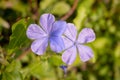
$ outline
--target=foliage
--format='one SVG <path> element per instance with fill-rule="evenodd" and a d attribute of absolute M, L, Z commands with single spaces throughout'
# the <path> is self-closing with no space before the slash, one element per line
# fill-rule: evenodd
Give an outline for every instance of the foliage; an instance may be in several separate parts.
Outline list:
<path fill-rule="evenodd" d="M 80 61 L 79 56 L 76 57 L 78 57 L 73 65 L 69 66 L 68 65 L 67 74 L 64 74 L 63 70 L 59 67 L 61 64 L 65 65 L 61 60 L 61 56 L 59 56 L 63 53 L 57 54 L 47 49 L 47 52 L 42 56 L 38 56 L 33 53 L 29 49 L 31 42 L 26 36 L 26 30 L 29 24 L 34 23 L 38 23 L 40 15 L 44 13 L 51 13 L 55 15 L 57 19 L 59 19 L 63 16 L 69 11 L 73 4 L 74 0 L 0 0 L 0 80 L 119 80 L 120 78 L 120 45 L 120 0 L 79 0 L 78 5 L 76 9 L 72 15 L 66 20 L 69 22 L 73 22 L 76 26 L 79 32 L 82 28 L 87 27 L 93 28 L 96 34 L 96 40 L 88 45 L 89 46 L 93 49 L 94 53 L 94 58 L 88 62 L 84 63 Z"/>

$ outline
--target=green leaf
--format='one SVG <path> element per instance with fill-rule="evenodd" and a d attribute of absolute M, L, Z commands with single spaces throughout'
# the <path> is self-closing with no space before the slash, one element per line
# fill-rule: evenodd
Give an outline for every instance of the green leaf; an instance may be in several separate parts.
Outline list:
<path fill-rule="evenodd" d="M 100 69 L 99 74 L 102 75 L 106 75 L 108 73 L 109 67 L 108 66 L 104 66 L 104 67 Z"/>
<path fill-rule="evenodd" d="M 11 49 L 15 49 L 13 48 L 20 47 L 23 43 L 24 45 L 24 43 L 27 39 L 26 35 L 25 31 L 26 33 L 26 23 L 25 19 L 23 19 L 15 23 L 12 27 L 12 36 L 11 34 L 10 39 L 9 48 Z"/>
<path fill-rule="evenodd" d="M 92 42 L 93 46 L 97 49 L 101 49 L 99 50 L 106 48 L 109 44 L 110 46 L 110 40 L 108 38 L 102 37 L 97 38 L 93 43 Z"/>
<path fill-rule="evenodd" d="M 48 62 L 54 66 L 60 66 L 64 64 L 66 64 L 62 61 L 61 56 L 57 55 L 53 55 L 55 56 L 50 56 L 52 57 L 48 58 Z"/>
<path fill-rule="evenodd" d="M 21 73 L 17 71 L 12 71 L 14 72 L 4 72 L 2 75 L 2 80 L 23 80 L 22 77 Z"/>
<path fill-rule="evenodd" d="M 89 80 L 97 80 L 95 75 L 91 74 L 89 74 Z"/>
<path fill-rule="evenodd" d="M 54 14 L 59 15 L 59 16 L 63 15 L 69 11 L 70 10 L 70 6 L 66 3 L 62 1 L 56 4 L 55 5 L 53 8 L 51 12 Z"/>
<path fill-rule="evenodd" d="M 19 71 L 21 69 L 21 65 L 20 61 L 16 60 L 13 61 L 9 64 L 7 65 L 5 70 L 6 72 Z"/>
<path fill-rule="evenodd" d="M 54 75 L 54 73 L 53 68 L 51 68 L 48 62 L 49 61 L 40 62 L 42 61 L 34 61 L 34 62 L 24 69 L 22 72 L 24 74 L 27 76 L 27 75 L 31 75 L 39 79 L 46 78 L 47 77 L 51 77 L 51 79 Z M 23 76 L 24 76 L 24 75 L 23 74 Z"/>
<path fill-rule="evenodd" d="M 7 65 L 3 73 L 2 74 L 2 80 L 23 80 L 22 76 L 23 75 L 19 72 L 21 68 L 21 64 L 20 61 L 16 60 L 13 61 L 9 64 Z"/>
<path fill-rule="evenodd" d="M 115 59 L 119 59 L 120 57 L 120 44 L 118 44 L 115 49 L 114 51 Z"/>
<path fill-rule="evenodd" d="M 15 51 L 17 49 L 22 47 L 26 45 L 26 43 L 29 43 L 29 40 L 26 35 L 26 30 L 29 24 L 32 22 L 30 18 L 26 19 L 28 20 L 22 19 L 20 20 L 14 24 L 13 23 L 12 30 L 12 35 L 10 36 L 10 40 L 8 48 L 9 48 L 10 52 L 11 53 Z"/>
<path fill-rule="evenodd" d="M 54 3 L 56 1 L 54 0 L 42 0 L 40 3 L 40 7 L 43 11 L 44 10 Z"/>
<path fill-rule="evenodd" d="M 77 11 L 77 15 L 73 21 L 76 26 L 78 30 L 80 30 L 84 21 L 86 18 L 91 7 L 95 0 L 84 0 L 80 3 L 82 4 L 79 4 Z"/>

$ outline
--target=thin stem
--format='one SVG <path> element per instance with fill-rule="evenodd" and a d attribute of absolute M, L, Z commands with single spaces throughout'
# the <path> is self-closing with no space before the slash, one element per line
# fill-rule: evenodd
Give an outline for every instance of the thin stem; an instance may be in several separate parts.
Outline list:
<path fill-rule="evenodd" d="M 32 4 L 34 2 L 32 0 L 28 0 L 28 2 L 30 6 L 31 13 L 34 15 L 32 16 L 34 20 L 37 20 L 38 16 L 40 15 L 38 10 L 39 8 L 39 2 L 38 4 L 39 0 L 36 0 L 34 1 L 36 5 L 34 8 Z"/>
<path fill-rule="evenodd" d="M 78 4 L 78 1 L 80 0 L 74 0 L 74 3 L 72 7 L 69 12 L 62 17 L 61 20 L 66 20 L 67 19 L 72 15 L 76 8 Z"/>
<path fill-rule="evenodd" d="M 17 59 L 18 60 L 20 60 L 30 52 L 31 52 L 31 48 L 29 48 L 23 52 Z"/>

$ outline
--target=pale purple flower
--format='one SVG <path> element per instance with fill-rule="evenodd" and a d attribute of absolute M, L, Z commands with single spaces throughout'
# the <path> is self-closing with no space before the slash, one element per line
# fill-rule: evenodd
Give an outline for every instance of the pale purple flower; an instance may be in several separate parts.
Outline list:
<path fill-rule="evenodd" d="M 77 38 L 77 31 L 74 25 L 75 24 L 69 23 L 67 24 L 67 28 L 64 34 L 65 34 L 65 37 L 63 36 L 64 41 L 66 49 L 62 55 L 62 58 L 63 62 L 64 62 L 69 65 L 70 65 L 75 61 L 77 54 L 78 51 L 80 58 L 83 62 L 87 61 L 93 57 L 93 53 L 91 49 L 87 46 L 83 45 L 86 43 L 91 42 L 95 40 L 95 35 L 94 31 L 90 28 L 86 28 L 82 29 L 82 30 L 79 34 Z"/>
<path fill-rule="evenodd" d="M 40 18 L 40 22 L 39 20 L 40 26 L 36 24 L 33 24 L 29 25 L 29 26 L 26 33 L 28 38 L 33 39 L 34 41 L 31 45 L 31 50 L 35 53 L 39 55 L 42 55 L 45 51 L 48 45 L 48 43 L 49 43 L 52 50 L 56 52 L 61 52 L 64 48 L 65 47 L 64 44 L 62 37 L 61 37 L 65 30 L 67 25 L 65 21 L 55 21 L 55 19 L 53 15 L 51 14 L 43 14 Z"/>

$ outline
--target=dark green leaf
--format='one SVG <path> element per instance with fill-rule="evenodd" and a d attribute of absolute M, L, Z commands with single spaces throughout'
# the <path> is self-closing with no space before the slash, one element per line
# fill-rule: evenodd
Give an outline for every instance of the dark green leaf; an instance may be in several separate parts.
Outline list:
<path fill-rule="evenodd" d="M 29 17 L 27 20 L 23 19 L 20 20 L 14 24 L 13 23 L 12 30 L 12 35 L 10 37 L 9 47 L 10 53 L 14 52 L 15 50 L 19 48 L 19 49 L 24 46 L 28 43 L 29 43 L 29 40 L 26 35 L 26 30 L 29 24 L 33 22 L 32 21 Z"/>

